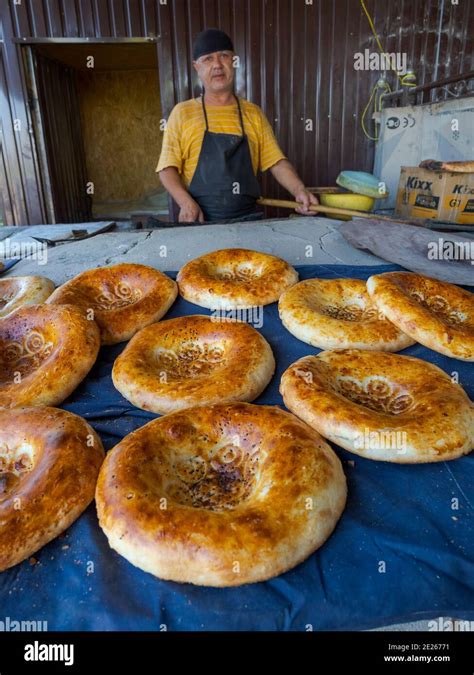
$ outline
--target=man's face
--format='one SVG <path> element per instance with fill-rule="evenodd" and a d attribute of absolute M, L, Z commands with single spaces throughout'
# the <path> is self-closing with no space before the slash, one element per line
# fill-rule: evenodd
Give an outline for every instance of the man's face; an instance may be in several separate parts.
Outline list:
<path fill-rule="evenodd" d="M 234 78 L 233 55 L 233 51 L 220 51 L 202 56 L 198 60 L 194 62 L 194 66 L 199 77 L 204 86 L 206 92 L 215 93 L 222 93 L 233 89 Z"/>

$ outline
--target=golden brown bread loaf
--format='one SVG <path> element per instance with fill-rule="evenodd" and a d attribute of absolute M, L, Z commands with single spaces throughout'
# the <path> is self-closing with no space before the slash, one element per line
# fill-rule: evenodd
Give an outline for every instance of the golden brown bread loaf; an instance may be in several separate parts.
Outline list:
<path fill-rule="evenodd" d="M 415 342 L 386 319 L 372 302 L 367 292 L 365 282 L 357 279 L 319 279 L 315 278 L 299 282 L 283 293 L 279 301 L 279 312 L 281 320 L 289 332 L 302 341 L 322 349 L 353 348 L 388 351 L 399 351 L 411 345 Z"/>
<path fill-rule="evenodd" d="M 114 385 L 124 397 L 139 408 L 162 414 L 199 404 L 209 404 L 227 401 L 251 401 L 258 397 L 268 384 L 275 370 L 275 362 L 270 345 L 258 331 L 246 323 L 218 321 L 208 316 L 195 315 L 181 317 L 160 322 L 147 327 L 134 336 L 115 362 L 112 374 Z"/>
<path fill-rule="evenodd" d="M 281 293 L 298 281 L 298 275 L 294 268 L 283 260 L 272 255 L 245 249 L 220 249 L 195 259 L 186 264 L 179 272 L 177 279 L 180 293 L 184 299 L 202 307 L 213 309 L 232 309 L 242 307 L 250 307 L 266 305 L 278 301 Z"/>
<path fill-rule="evenodd" d="M 24 276 L 22 277 L 10 277 L 0 280 L 0 319 L 5 317 L 19 307 L 24 306 L 44 303 L 54 290 L 55 286 L 52 280 L 45 277 L 39 276 Z"/>
<path fill-rule="evenodd" d="M 464 173 L 474 173 L 474 161 L 460 161 L 444 162 L 431 159 L 420 161 L 419 167 L 439 172 L 442 171 Z"/>
<path fill-rule="evenodd" d="M 401 330 L 426 347 L 450 357 L 467 361 L 474 361 L 474 294 L 452 284 L 409 272 L 389 272 L 370 277 L 367 282 L 367 289 L 374 302 L 387 318 Z"/>
<path fill-rule="evenodd" d="M 100 472 L 96 494 L 99 522 L 113 548 L 135 566 L 164 579 L 210 586 L 233 586 L 265 580 L 282 573 L 303 561 L 330 536 L 344 508 L 346 500 L 346 481 L 339 459 L 318 434 L 292 415 L 278 408 L 241 403 L 196 407 L 163 416 L 130 434 L 109 453 Z"/>
<path fill-rule="evenodd" d="M 92 428 L 81 418 L 63 410 L 47 408 L 22 408 L 11 410 L 0 410 L 0 572 L 26 559 L 69 527 L 93 500 L 97 478 L 104 454 L 101 441 Z"/>
<path fill-rule="evenodd" d="M 110 345 L 128 340 L 137 332 L 144 327 L 159 320 L 169 309 L 177 297 L 177 285 L 173 280 L 158 270 L 145 265 L 124 263 L 113 266 L 87 270 L 58 288 L 48 300 L 49 303 L 78 305 L 84 312 L 91 312 L 100 329 L 102 345 Z"/>
<path fill-rule="evenodd" d="M 433 462 L 454 459 L 470 452 L 474 444 L 474 407 L 460 385 L 453 383 L 450 377 L 438 367 L 416 358 L 380 352 L 350 349 L 321 352 L 316 356 L 303 357 L 290 366 L 282 376 L 280 388 L 285 404 L 291 411 L 328 439 L 349 451 L 371 459 L 401 463 Z"/>
<path fill-rule="evenodd" d="M 75 306 L 42 304 L 20 308 L 5 318 L 0 320 L 0 408 L 8 408 L 26 406 L 58 405 L 70 395 L 89 372 L 96 360 L 100 347 L 100 332 L 95 322 L 87 320 L 81 310 Z"/>

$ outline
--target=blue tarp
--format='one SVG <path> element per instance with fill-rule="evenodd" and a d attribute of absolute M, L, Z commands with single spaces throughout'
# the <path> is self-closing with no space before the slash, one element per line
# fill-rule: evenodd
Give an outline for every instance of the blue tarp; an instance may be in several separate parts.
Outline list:
<path fill-rule="evenodd" d="M 473 523 L 474 455 L 444 463 L 406 466 L 366 460 L 334 446 L 342 461 L 348 481 L 348 503 L 336 530 L 323 547 L 297 568 L 265 583 L 227 589 L 213 589 L 162 581 L 134 567 L 110 549 L 105 536 L 99 528 L 93 504 L 67 532 L 36 554 L 37 564 L 25 562 L 0 575 L 0 619 L 47 621 L 48 630 L 161 630 L 259 630 L 357 630 L 397 622 L 442 616 L 474 619 L 474 532 Z M 103 348 L 92 372 L 62 407 L 86 418 L 101 436 L 107 450 L 113 447 L 123 437 L 156 416 L 134 408 L 114 388 L 111 379 L 112 364 L 125 345 Z M 319 351 L 297 340 L 282 327 L 276 304 L 266 307 L 261 331 L 272 346 L 278 366 L 273 381 L 256 403 L 284 405 L 277 389 L 281 374 L 296 358 Z M 474 399 L 473 365 L 444 357 L 417 344 L 402 352 L 435 363 L 448 373 L 456 372 L 467 393 Z M 399 269 L 395 266 L 360 267 L 315 265 L 298 268 L 301 279 L 350 277 L 366 279 L 370 274 Z M 179 299 L 166 317 L 208 312 Z"/>

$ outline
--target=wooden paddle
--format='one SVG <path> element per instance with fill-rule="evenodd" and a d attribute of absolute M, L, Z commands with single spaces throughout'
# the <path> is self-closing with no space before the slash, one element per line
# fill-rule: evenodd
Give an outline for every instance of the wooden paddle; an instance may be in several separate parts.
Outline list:
<path fill-rule="evenodd" d="M 419 226 L 422 225 L 423 221 L 416 222 L 372 213 L 368 212 L 349 209 L 345 209 L 320 205 L 310 205 L 309 210 L 316 213 L 318 212 L 336 215 L 342 215 L 355 217 L 370 218 L 380 220 L 410 224 Z M 265 206 L 271 206 L 280 208 L 295 209 L 301 207 L 302 205 L 296 201 L 271 199 L 267 198 L 261 198 L 256 202 L 260 205 Z"/>

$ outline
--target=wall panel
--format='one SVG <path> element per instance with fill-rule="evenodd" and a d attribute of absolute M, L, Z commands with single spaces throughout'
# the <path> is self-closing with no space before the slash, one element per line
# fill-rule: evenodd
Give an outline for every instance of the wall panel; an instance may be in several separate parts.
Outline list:
<path fill-rule="evenodd" d="M 175 103 L 197 94 L 199 89 L 192 66 L 192 39 L 205 26 L 219 26 L 231 33 L 242 62 L 236 78 L 239 93 L 262 106 L 273 126 L 279 142 L 308 185 L 330 185 L 342 168 L 372 169 L 375 144 L 362 134 L 359 120 L 379 73 L 372 71 L 357 72 L 353 67 L 354 52 L 377 49 L 369 24 L 358 0 L 315 0 L 309 4 L 304 0 L 171 0 L 164 4 L 156 0 L 25 0 L 17 6 L 10 0 L 4 0 L 2 7 L 5 37 L 2 46 L 6 87 L 3 96 L 4 112 L 27 119 L 27 101 L 21 82 L 20 48 L 12 44 L 12 38 L 88 38 L 156 38 L 158 42 L 160 84 L 163 115 L 167 116 Z M 420 84 L 473 69 L 474 0 L 464 0 L 455 6 L 448 0 L 365 0 L 386 51 L 404 50 Z M 38 223 L 42 213 L 40 180 L 33 180 L 34 149 L 27 133 L 4 140 L 3 155 L 10 186 L 3 192 L 16 202 L 22 194 L 25 203 L 9 204 L 8 213 L 16 213 L 22 222 Z M 264 192 L 273 196 L 284 195 L 273 181 L 264 179 Z M 306 131 L 304 121 L 313 119 L 313 131 Z M 389 73 L 391 88 L 396 88 L 396 78 Z M 441 90 L 435 96 L 445 98 L 448 92 Z"/>

